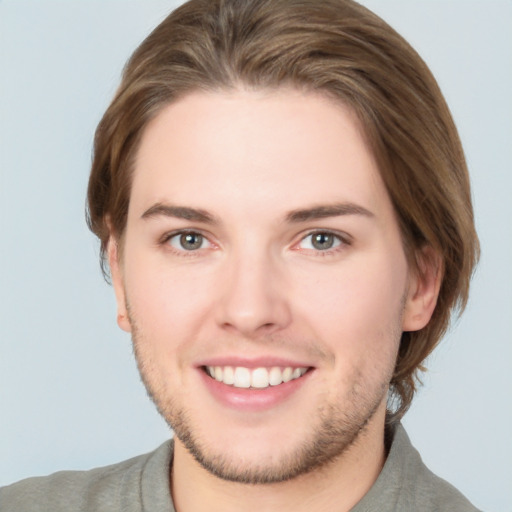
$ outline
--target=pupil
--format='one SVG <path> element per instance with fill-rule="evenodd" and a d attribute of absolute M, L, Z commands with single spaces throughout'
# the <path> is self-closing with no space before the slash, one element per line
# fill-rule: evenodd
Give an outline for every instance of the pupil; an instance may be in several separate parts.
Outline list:
<path fill-rule="evenodd" d="M 313 236 L 312 242 L 313 246 L 317 249 L 322 250 L 330 249 L 333 245 L 334 240 L 332 235 L 324 233 L 318 233 Z"/>
<path fill-rule="evenodd" d="M 186 234 L 182 234 L 180 238 L 180 242 L 183 248 L 187 250 L 192 250 L 200 248 L 202 244 L 202 235 L 191 233 Z"/>

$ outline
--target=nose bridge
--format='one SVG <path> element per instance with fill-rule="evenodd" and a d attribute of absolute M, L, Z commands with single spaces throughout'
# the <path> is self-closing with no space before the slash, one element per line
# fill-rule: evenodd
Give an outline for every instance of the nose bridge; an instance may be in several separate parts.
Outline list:
<path fill-rule="evenodd" d="M 221 279 L 223 280 L 222 293 L 218 303 L 218 322 L 222 327 L 238 331 L 248 337 L 252 337 L 264 333 L 274 332 L 286 326 L 290 320 L 290 310 L 284 280 L 282 263 L 269 247 L 263 246 L 256 241 L 246 239 L 230 251 L 225 263 L 225 272 Z"/>

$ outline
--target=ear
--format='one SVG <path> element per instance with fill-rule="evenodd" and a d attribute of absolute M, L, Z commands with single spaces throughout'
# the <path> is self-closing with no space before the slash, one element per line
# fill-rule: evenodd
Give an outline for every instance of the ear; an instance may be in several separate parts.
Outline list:
<path fill-rule="evenodd" d="M 412 270 L 409 279 L 409 286 L 404 310 L 402 331 L 416 331 L 422 329 L 428 324 L 436 306 L 443 275 L 442 263 L 442 259 L 438 252 L 434 250 L 431 246 L 426 246 L 417 253 L 416 258 L 417 262 L 416 269 Z"/>
<path fill-rule="evenodd" d="M 120 256 L 118 242 L 112 234 L 109 239 L 107 251 L 108 251 L 108 258 L 113 286 L 115 293 L 117 305 L 117 323 L 121 329 L 127 332 L 131 332 L 131 326 L 126 305 L 125 287 L 122 272 L 122 265 L 120 260 Z"/>

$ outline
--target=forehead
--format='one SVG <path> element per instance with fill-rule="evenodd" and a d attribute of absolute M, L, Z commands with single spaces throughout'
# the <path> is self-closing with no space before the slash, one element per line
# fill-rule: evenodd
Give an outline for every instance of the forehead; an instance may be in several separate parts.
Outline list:
<path fill-rule="evenodd" d="M 193 93 L 165 107 L 147 127 L 143 135 L 135 163 L 130 209 L 140 212 L 157 202 L 169 202 L 231 214 L 249 210 L 263 210 L 270 215 L 274 211 L 297 208 L 317 203 L 356 202 L 367 208 L 380 203 L 388 207 L 389 200 L 375 161 L 366 143 L 356 116 L 349 108 L 320 94 L 281 89 L 270 91 L 239 90 L 231 92 Z"/>

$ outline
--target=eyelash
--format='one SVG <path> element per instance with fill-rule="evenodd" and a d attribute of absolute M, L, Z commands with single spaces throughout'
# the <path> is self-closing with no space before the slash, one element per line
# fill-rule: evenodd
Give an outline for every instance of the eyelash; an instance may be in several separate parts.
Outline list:
<path fill-rule="evenodd" d="M 332 236 L 337 244 L 334 247 L 322 250 L 313 248 L 311 249 L 302 249 L 305 251 L 311 251 L 316 257 L 327 257 L 335 255 L 343 251 L 352 243 L 351 238 L 346 234 L 335 231 L 318 229 L 317 230 L 311 231 L 305 234 L 294 247 L 296 247 L 309 238 L 311 238 L 317 235 L 323 235 Z M 312 240 L 309 244 L 313 245 Z M 301 250 L 298 248 L 294 250 Z"/>
<path fill-rule="evenodd" d="M 180 237 L 188 235 L 194 235 L 202 237 L 206 241 L 211 245 L 215 245 L 210 241 L 209 237 L 204 234 L 199 230 L 180 230 L 169 233 L 166 233 L 159 241 L 159 245 L 164 246 L 171 251 L 176 254 L 180 256 L 187 257 L 194 257 L 199 255 L 200 249 L 192 250 L 188 250 L 184 248 L 180 249 L 171 246 L 170 242 L 173 238 Z"/>
<path fill-rule="evenodd" d="M 318 235 L 325 235 L 334 237 L 336 245 L 334 247 L 323 250 L 319 249 L 302 249 L 305 251 L 311 251 L 315 256 L 326 257 L 339 253 L 352 244 L 350 237 L 347 234 L 329 230 L 317 230 L 319 229 L 305 233 L 293 247 L 297 252 L 301 249 L 296 247 L 309 238 Z M 176 254 L 183 257 L 194 257 L 199 255 L 201 248 L 188 250 L 184 248 L 180 249 L 171 246 L 170 241 L 174 238 L 186 235 L 198 235 L 208 242 L 211 246 L 215 247 L 217 245 L 210 241 L 210 238 L 199 230 L 180 230 L 169 233 L 166 233 L 159 241 L 159 245 L 164 246 Z"/>

